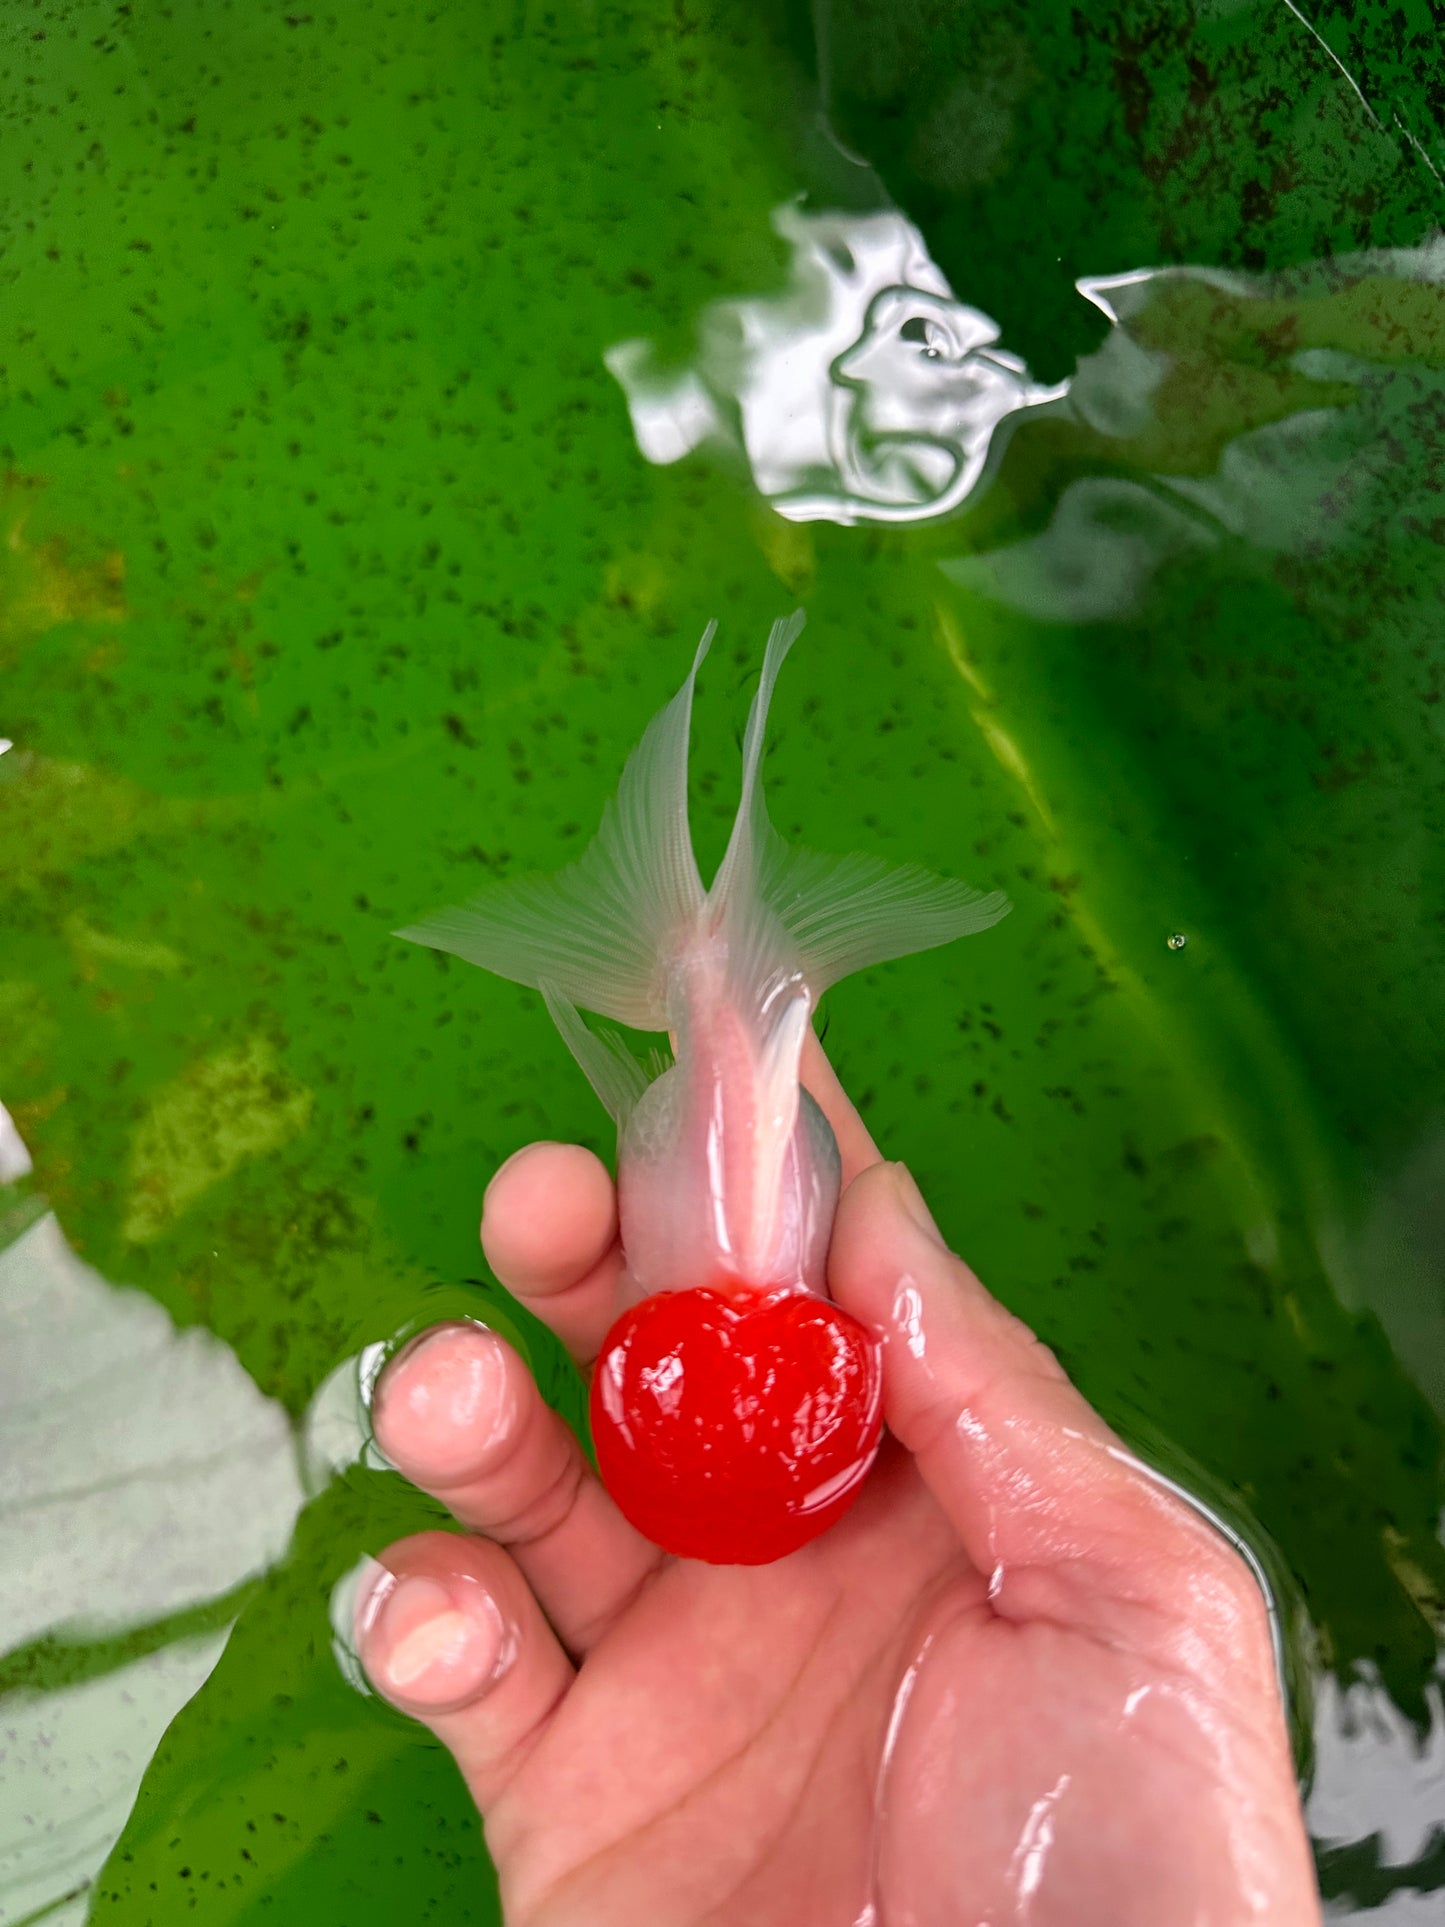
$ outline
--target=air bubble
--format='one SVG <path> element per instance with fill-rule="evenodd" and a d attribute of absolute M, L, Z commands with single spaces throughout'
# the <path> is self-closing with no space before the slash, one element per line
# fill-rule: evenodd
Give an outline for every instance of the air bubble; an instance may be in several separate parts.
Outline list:
<path fill-rule="evenodd" d="M 1186 934 L 1182 932 L 1176 932 L 1167 937 L 1167 946 L 1173 951 L 1181 951 L 1186 947 L 1188 939 Z"/>

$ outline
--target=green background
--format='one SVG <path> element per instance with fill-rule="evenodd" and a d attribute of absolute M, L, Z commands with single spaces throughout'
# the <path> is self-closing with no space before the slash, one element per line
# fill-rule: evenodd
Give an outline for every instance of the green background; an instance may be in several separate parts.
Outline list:
<path fill-rule="evenodd" d="M 508 1317 L 479 1275 L 476 1206 L 495 1163 L 538 1133 L 608 1146 L 604 1120 L 533 997 L 387 934 L 489 876 L 554 867 L 581 847 L 643 722 L 678 682 L 708 616 L 723 626 L 702 680 L 693 795 L 704 863 L 725 836 L 748 686 L 770 619 L 802 600 L 810 623 L 779 691 L 768 784 L 779 827 L 820 847 L 923 862 L 1015 899 L 997 932 L 854 980 L 828 998 L 828 1046 L 889 1154 L 904 1158 L 990 1287 L 1043 1334 L 1107 1416 L 1244 1528 L 1279 1579 L 1296 1674 L 1374 1679 L 1421 1724 L 1445 1615 L 1440 1415 L 1445 1409 L 1445 1109 L 1441 542 L 1445 539 L 1445 260 L 1429 250 L 1445 157 L 1431 13 L 1214 6 L 804 5 L 352 5 L 136 4 L 9 6 L 0 22 L 0 733 L 0 1090 L 36 1160 L 3 1219 L 10 1237 L 46 1202 L 88 1263 L 217 1334 L 293 1416 L 348 1354 L 461 1303 Z M 253 1583 L 218 1669 L 168 1731 L 91 1903 L 106 1923 L 496 1919 L 491 1873 L 450 1763 L 340 1677 L 326 1614 L 336 1577 L 431 1513 L 386 1474 L 355 1468 L 311 1499 L 285 1564 Z M 1075 379 L 1078 406 L 1024 421 L 980 499 L 950 522 L 890 532 L 781 521 L 725 458 L 647 466 L 602 352 L 635 335 L 682 359 L 707 302 L 783 286 L 775 206 L 876 207 L 885 193 L 917 224 L 960 298 L 987 309 L 1039 379 Z M 1445 1849 L 1393 1869 L 1368 1838 L 1321 1853 L 1322 1882 L 1347 1910 L 1445 1883 Z M 170 1636 L 153 1626 L 90 1649 L 66 1635 L 0 1662 L 0 1684 L 40 1692 Z M 1073 280 L 1171 264 L 1236 273 L 1156 278 L 1115 332 Z M 553 1397 L 578 1410 L 569 1372 L 530 1325 L 522 1334 Z"/>

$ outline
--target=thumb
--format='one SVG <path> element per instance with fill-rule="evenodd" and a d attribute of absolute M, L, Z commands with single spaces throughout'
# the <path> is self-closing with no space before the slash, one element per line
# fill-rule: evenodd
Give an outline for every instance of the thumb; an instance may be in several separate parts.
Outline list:
<path fill-rule="evenodd" d="M 879 1164 L 860 1173 L 841 1199 L 828 1264 L 834 1299 L 883 1338 L 884 1416 L 987 1581 L 993 1611 L 1008 1620 L 1051 1620 L 1100 1637 L 1152 1643 L 1191 1622 L 1196 1636 L 1213 1625 L 1225 1645 L 1236 1645 L 1242 1614 L 1263 1621 L 1263 1603 L 1245 1564 L 1216 1529 L 1130 1453 L 1070 1382 L 1052 1354 L 1024 1324 L 993 1299 L 967 1265 L 947 1249 L 909 1173 L 900 1165 Z"/>

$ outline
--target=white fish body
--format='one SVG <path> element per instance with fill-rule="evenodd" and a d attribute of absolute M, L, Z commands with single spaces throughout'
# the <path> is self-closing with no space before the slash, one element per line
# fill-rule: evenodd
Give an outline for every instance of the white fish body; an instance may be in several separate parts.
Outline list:
<path fill-rule="evenodd" d="M 398 933 L 540 990 L 566 1043 L 619 1126 L 618 1184 L 628 1303 L 668 1289 L 802 1288 L 820 1293 L 840 1177 L 838 1150 L 828 1123 L 799 1082 L 801 1053 L 812 1012 L 825 989 L 853 971 L 985 928 L 1008 914 L 1009 901 L 918 870 L 861 857 L 831 858 L 785 845 L 768 822 L 759 778 L 767 715 L 778 670 L 805 621 L 801 611 L 773 627 L 745 738 L 742 798 L 726 854 L 710 889 L 704 889 L 693 853 L 687 815 L 687 757 L 694 683 L 717 625 L 709 624 L 682 690 L 652 721 L 629 761 L 596 837 L 581 859 L 554 877 L 497 884 L 468 904 Z M 583 1022 L 579 1007 L 641 1032 L 671 1032 L 676 1060 L 652 1077 L 615 1032 L 598 1032 Z"/>

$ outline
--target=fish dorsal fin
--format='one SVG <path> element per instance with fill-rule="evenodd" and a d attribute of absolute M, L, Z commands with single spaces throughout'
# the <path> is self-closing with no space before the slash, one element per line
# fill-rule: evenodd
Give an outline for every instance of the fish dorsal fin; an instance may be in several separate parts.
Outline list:
<path fill-rule="evenodd" d="M 687 810 L 688 743 L 695 678 L 717 627 L 709 622 L 680 692 L 653 719 L 624 769 L 618 789 L 591 844 L 576 862 L 551 877 L 519 879 L 491 886 L 466 903 L 396 933 L 412 941 L 454 954 L 502 977 L 534 987 L 546 985 L 553 996 L 639 1030 L 662 1030 L 667 1026 L 666 994 L 669 957 L 700 911 L 705 897 L 692 849 Z"/>
<path fill-rule="evenodd" d="M 958 882 L 864 856 L 832 857 L 788 846 L 771 826 L 764 799 L 762 767 L 768 715 L 779 672 L 806 619 L 801 610 L 773 625 L 744 738 L 741 799 L 727 849 L 707 898 L 704 919 L 724 940 L 732 1008 L 749 1014 L 752 1037 L 746 1127 L 731 1134 L 731 1154 L 746 1159 L 747 1175 L 737 1186 L 728 1234 L 748 1276 L 766 1270 L 766 1242 L 775 1232 L 787 1151 L 798 1119 L 800 1058 L 811 1013 L 825 989 L 854 971 L 982 929 L 1008 913 L 1009 902 L 999 891 L 986 896 Z"/>
<path fill-rule="evenodd" d="M 745 737 L 742 793 L 730 841 L 707 902 L 727 930 L 737 953 L 736 970 L 760 985 L 796 970 L 804 977 L 814 1004 L 827 988 L 858 970 L 979 931 L 1001 920 L 1012 907 L 1003 892 L 983 893 L 913 865 L 897 866 L 863 855 L 829 856 L 784 843 L 767 816 L 761 772 L 768 713 L 779 670 L 806 619 L 801 609 L 773 626 Z"/>
<path fill-rule="evenodd" d="M 802 1051 L 810 1022 L 812 1003 L 799 983 L 791 994 L 781 995 L 760 1040 L 755 1089 L 757 1104 L 753 1130 L 745 1136 L 753 1165 L 748 1192 L 751 1206 L 747 1228 L 732 1226 L 733 1234 L 744 1253 L 744 1276 L 766 1276 L 767 1260 L 782 1217 L 781 1198 L 789 1145 L 793 1140 L 801 1098 L 799 1077 Z"/>

